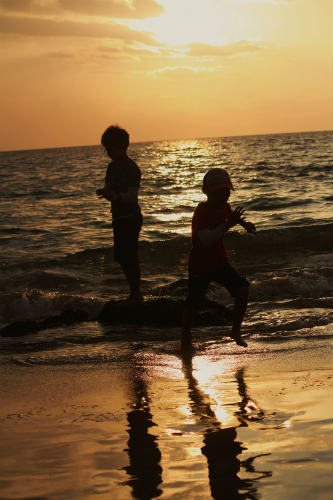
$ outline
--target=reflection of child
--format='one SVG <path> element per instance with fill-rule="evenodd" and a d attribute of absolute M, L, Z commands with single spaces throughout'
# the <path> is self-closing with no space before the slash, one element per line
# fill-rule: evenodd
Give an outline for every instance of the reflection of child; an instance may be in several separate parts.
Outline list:
<path fill-rule="evenodd" d="M 111 126 L 106 129 L 101 138 L 101 142 L 112 161 L 107 168 L 104 187 L 95 191 L 98 196 L 111 201 L 111 205 L 114 239 L 114 251 L 115 259 L 121 266 L 129 284 L 130 290 L 129 300 L 135 302 L 143 300 L 140 290 L 140 269 L 138 257 L 138 242 L 139 234 L 142 224 L 142 216 L 140 207 L 138 203 L 138 198 L 141 176 L 141 171 L 134 161 L 127 156 L 127 149 L 129 145 L 129 136 L 127 132 L 117 126 Z"/>
<path fill-rule="evenodd" d="M 227 201 L 233 188 L 229 175 L 223 168 L 213 168 L 204 175 L 202 190 L 207 196 L 207 201 L 199 203 L 195 210 L 192 221 L 192 246 L 189 258 L 189 289 L 185 307 L 182 337 L 182 343 L 184 347 L 191 345 L 191 328 L 195 311 L 202 302 L 209 284 L 213 281 L 220 283 L 235 297 L 234 317 L 231 335 L 237 344 L 246 347 L 246 343 L 241 336 L 241 325 L 247 307 L 249 282 L 243 277 L 229 264 L 223 241 L 225 231 L 238 224 L 254 235 L 256 231 L 253 223 L 243 220 L 244 210 L 239 206 L 233 211 Z"/>

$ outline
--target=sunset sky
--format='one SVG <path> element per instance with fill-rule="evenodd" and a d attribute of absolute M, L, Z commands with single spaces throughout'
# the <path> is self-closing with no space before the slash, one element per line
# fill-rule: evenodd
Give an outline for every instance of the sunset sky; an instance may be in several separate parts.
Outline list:
<path fill-rule="evenodd" d="M 98 144 L 103 130 L 111 123 L 116 123 L 128 129 L 132 141 L 321 130 L 332 129 L 332 63 L 331 50 L 332 28 L 332 0 L 0 0 L 0 80 L 1 102 L 0 150 Z"/>

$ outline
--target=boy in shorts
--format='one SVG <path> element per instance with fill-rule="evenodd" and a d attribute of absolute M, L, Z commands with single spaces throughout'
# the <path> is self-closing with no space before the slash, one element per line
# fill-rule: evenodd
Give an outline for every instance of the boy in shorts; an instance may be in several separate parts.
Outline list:
<path fill-rule="evenodd" d="M 143 298 L 140 289 L 140 267 L 138 257 L 138 239 L 142 224 L 142 216 L 140 207 L 138 203 L 138 198 L 141 176 L 141 171 L 134 161 L 127 156 L 127 149 L 129 145 L 129 133 L 117 126 L 109 126 L 102 135 L 101 142 L 111 160 L 107 168 L 104 187 L 96 190 L 96 194 L 100 197 L 111 201 L 112 222 L 114 237 L 114 258 L 120 265 L 128 281 L 130 292 L 127 301 L 132 302 L 141 302 Z"/>
<path fill-rule="evenodd" d="M 207 195 L 207 201 L 199 203 L 194 212 L 192 223 L 192 247 L 190 253 L 188 266 L 189 272 L 188 284 L 189 288 L 183 318 L 182 347 L 191 347 L 191 328 L 196 311 L 204 299 L 206 291 L 210 282 L 214 281 L 223 285 L 235 299 L 234 314 L 231 336 L 239 346 L 247 347 L 246 343 L 241 336 L 241 325 L 247 307 L 249 282 L 243 277 L 229 264 L 223 240 L 225 232 L 238 223 L 250 233 L 255 234 L 256 230 L 254 224 L 243 219 L 244 211 L 242 207 L 238 207 L 233 211 L 228 202 L 230 191 L 234 189 L 227 171 L 221 168 L 213 168 L 206 173 L 203 180 L 202 191 Z"/>

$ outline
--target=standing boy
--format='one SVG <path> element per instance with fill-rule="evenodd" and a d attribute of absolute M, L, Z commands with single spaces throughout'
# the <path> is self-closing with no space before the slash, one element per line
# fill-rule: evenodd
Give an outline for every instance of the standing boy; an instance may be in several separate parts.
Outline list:
<path fill-rule="evenodd" d="M 109 126 L 102 135 L 101 142 L 111 160 L 107 168 L 104 188 L 95 190 L 98 196 L 111 201 L 112 222 L 114 237 L 114 258 L 120 264 L 129 284 L 130 292 L 127 300 L 131 302 L 141 302 L 143 298 L 140 289 L 140 267 L 138 257 L 138 240 L 142 222 L 142 216 L 140 207 L 138 203 L 138 198 L 141 176 L 141 171 L 134 161 L 127 156 L 127 149 L 129 145 L 129 133 L 117 126 Z"/>
<path fill-rule="evenodd" d="M 191 328 L 195 312 L 203 301 L 208 286 L 212 280 L 223 285 L 235 299 L 233 323 L 231 335 L 238 345 L 246 347 L 246 343 L 241 336 L 241 325 L 247 307 L 249 282 L 243 277 L 229 264 L 223 240 L 225 233 L 238 223 L 250 233 L 255 234 L 256 230 L 254 224 L 243 219 L 244 210 L 239 206 L 233 211 L 227 201 L 230 195 L 230 190 L 234 189 L 227 171 L 220 168 L 212 168 L 206 174 L 203 180 L 202 191 L 207 195 L 207 201 L 199 203 L 194 212 L 192 223 L 192 246 L 189 258 L 189 289 L 184 314 L 182 337 L 182 347 L 191 347 Z"/>

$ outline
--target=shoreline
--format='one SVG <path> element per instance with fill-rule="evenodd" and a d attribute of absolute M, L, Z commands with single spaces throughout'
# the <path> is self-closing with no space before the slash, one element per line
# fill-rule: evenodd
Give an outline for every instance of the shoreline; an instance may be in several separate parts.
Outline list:
<path fill-rule="evenodd" d="M 278 351 L 281 340 L 272 349 L 269 343 L 261 354 L 255 353 L 255 341 L 251 341 L 252 353 L 239 349 L 239 354 L 228 354 L 228 345 L 209 343 L 192 357 L 163 351 L 134 350 L 129 361 L 102 365 L 52 366 L 21 366 L 6 364 L 1 366 L 3 384 L 0 393 L 2 404 L 0 419 L 2 446 L 0 499 L 16 500 L 36 496 L 50 500 L 86 499 L 125 500 L 142 495 L 170 500 L 194 500 L 216 498 L 225 490 L 231 498 L 241 498 L 241 493 L 260 495 L 261 500 L 329 500 L 332 495 L 332 462 L 331 458 L 332 408 L 330 404 L 332 393 L 331 343 L 326 340 L 294 340 L 288 351 Z"/>

